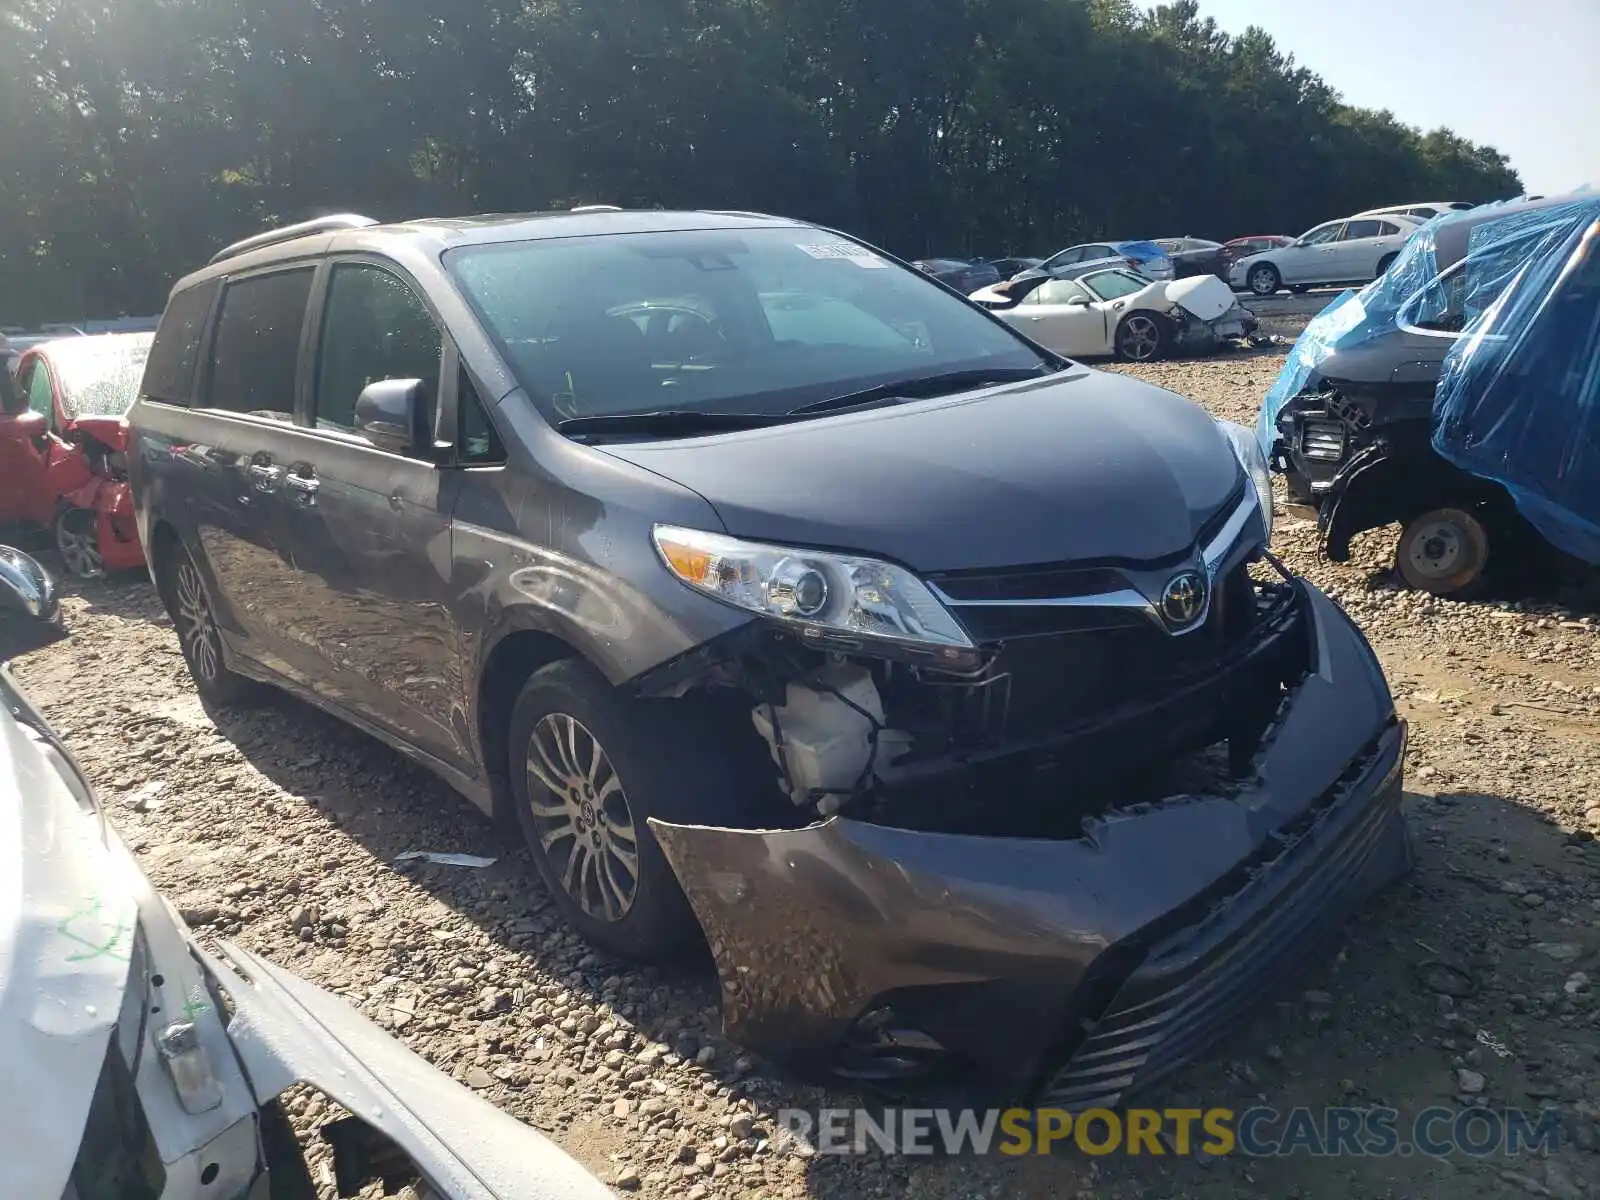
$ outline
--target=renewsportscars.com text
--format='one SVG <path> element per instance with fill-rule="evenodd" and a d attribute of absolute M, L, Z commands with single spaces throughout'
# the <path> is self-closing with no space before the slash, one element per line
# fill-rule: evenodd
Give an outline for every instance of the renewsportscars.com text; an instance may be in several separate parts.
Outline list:
<path fill-rule="evenodd" d="M 1297 1107 L 1285 1111 L 1264 1106 L 1241 1110 L 1224 1108 L 1092 1109 L 1076 1115 L 1057 1109 L 869 1109 L 779 1110 L 779 1124 L 790 1136 L 820 1154 L 989 1155 L 1046 1155 L 1060 1153 L 1150 1155 L 1365 1157 L 1424 1155 L 1510 1156 L 1555 1151 L 1560 1133 L 1559 1113 L 1548 1110 L 1431 1107 L 1408 1117 L 1393 1108 Z"/>

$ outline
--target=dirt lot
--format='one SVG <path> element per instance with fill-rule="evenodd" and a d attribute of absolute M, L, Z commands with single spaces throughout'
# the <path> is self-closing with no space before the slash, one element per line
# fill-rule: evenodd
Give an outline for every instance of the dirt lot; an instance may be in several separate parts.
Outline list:
<path fill-rule="evenodd" d="M 1344 603 L 1373 639 L 1413 733 L 1407 806 L 1420 869 L 1351 926 L 1345 946 L 1289 995 L 1268 998 L 1234 1038 L 1146 1102 L 1161 1107 L 1391 1105 L 1406 1119 L 1433 1105 L 1556 1107 L 1563 1115 L 1563 1147 L 1551 1157 L 1131 1158 L 959 1161 L 813 1156 L 766 1137 L 779 1107 L 848 1106 L 853 1100 L 771 1076 L 719 1037 L 715 993 L 708 970 L 638 971 L 597 959 L 557 923 L 526 860 L 442 785 L 371 740 L 282 697 L 211 721 L 193 696 L 171 627 L 142 579 L 72 589 L 66 603 L 69 638 L 19 657 L 16 672 L 73 747 L 156 883 L 181 905 L 202 937 L 227 936 L 342 994 L 427 1057 L 561 1143 L 604 1178 L 648 1196 L 705 1197 L 1202 1197 L 1451 1197 L 1600 1195 L 1600 979 L 1600 791 L 1600 622 L 1593 602 L 1570 595 L 1462 606 L 1393 591 L 1387 569 L 1394 531 L 1369 534 L 1344 568 L 1318 561 L 1310 526 L 1279 517 L 1277 552 Z M 1129 370 L 1247 423 L 1283 358 L 1276 352 Z M 416 848 L 500 856 L 488 870 L 394 865 L 396 854 Z M 292 1106 L 303 1127 L 327 1118 L 320 1101 L 301 1097 Z"/>

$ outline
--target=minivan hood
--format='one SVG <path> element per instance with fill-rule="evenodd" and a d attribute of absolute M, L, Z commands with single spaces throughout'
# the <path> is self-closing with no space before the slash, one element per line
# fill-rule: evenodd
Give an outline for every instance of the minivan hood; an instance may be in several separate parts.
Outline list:
<path fill-rule="evenodd" d="M 1133 379 L 1078 367 L 1040 381 L 727 435 L 605 446 L 604 451 L 697 491 L 716 509 L 729 534 L 754 540 L 862 552 L 929 572 L 1107 559 L 1146 561 L 1183 553 L 1237 488 L 1242 470 L 1211 418 L 1178 395 Z"/>

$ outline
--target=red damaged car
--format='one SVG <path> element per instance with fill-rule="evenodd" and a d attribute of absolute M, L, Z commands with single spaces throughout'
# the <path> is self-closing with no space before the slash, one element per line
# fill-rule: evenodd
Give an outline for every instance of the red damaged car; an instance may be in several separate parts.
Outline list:
<path fill-rule="evenodd" d="M 23 354 L 5 398 L 5 411 L 0 414 L 0 524 L 21 523 L 50 529 L 67 571 L 84 578 L 143 565 L 144 556 L 133 517 L 127 467 L 128 426 L 125 415 L 135 399 L 153 336 L 150 332 L 69 337 L 31 346 Z"/>

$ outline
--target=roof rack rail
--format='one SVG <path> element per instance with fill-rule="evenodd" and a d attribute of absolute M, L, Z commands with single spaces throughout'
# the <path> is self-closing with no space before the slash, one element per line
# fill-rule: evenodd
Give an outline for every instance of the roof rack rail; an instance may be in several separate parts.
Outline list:
<path fill-rule="evenodd" d="M 572 207 L 569 212 L 576 214 L 622 212 L 626 210 L 619 206 L 606 204 L 590 204 Z"/>
<path fill-rule="evenodd" d="M 364 216 L 349 213 L 324 216 L 266 231 L 228 245 L 209 260 L 208 266 L 262 248 L 310 235 L 373 226 L 379 222 Z"/>

